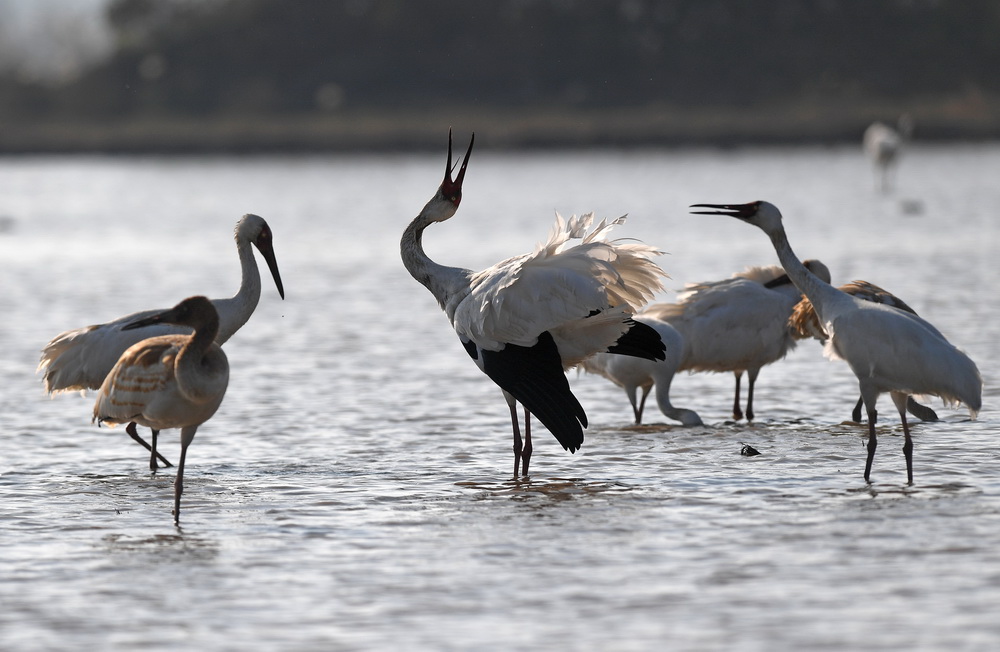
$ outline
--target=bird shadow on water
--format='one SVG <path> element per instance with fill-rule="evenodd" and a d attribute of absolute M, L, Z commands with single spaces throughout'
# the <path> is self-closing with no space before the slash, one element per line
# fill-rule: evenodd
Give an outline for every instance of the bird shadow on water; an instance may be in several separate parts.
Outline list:
<path fill-rule="evenodd" d="M 668 433 L 673 431 L 686 432 L 691 428 L 677 424 L 659 423 L 650 423 L 648 424 L 631 424 L 618 427 L 608 427 L 601 430 L 609 432 L 632 433 Z"/>
<path fill-rule="evenodd" d="M 846 489 L 845 493 L 852 496 L 876 498 L 882 497 L 887 498 L 893 497 L 908 498 L 939 498 L 949 496 L 982 494 L 982 489 L 968 484 L 957 482 L 950 483 L 930 484 L 925 485 L 917 484 L 912 485 L 888 483 L 872 483 L 861 486 Z"/>
<path fill-rule="evenodd" d="M 176 561 L 181 562 L 201 561 L 206 562 L 215 560 L 219 552 L 217 543 L 203 537 L 186 535 L 179 531 L 178 533 L 143 536 L 132 536 L 124 534 L 107 534 L 101 538 L 100 544 L 109 554 L 120 555 L 129 555 L 154 556 L 159 563 Z"/>
<path fill-rule="evenodd" d="M 466 481 L 456 482 L 457 486 L 478 491 L 476 499 L 509 498 L 513 500 L 544 500 L 548 502 L 561 502 L 584 496 L 626 492 L 631 489 L 626 485 L 612 482 L 586 480 L 581 478 L 557 478 L 535 479 L 529 477 L 496 482 Z"/>

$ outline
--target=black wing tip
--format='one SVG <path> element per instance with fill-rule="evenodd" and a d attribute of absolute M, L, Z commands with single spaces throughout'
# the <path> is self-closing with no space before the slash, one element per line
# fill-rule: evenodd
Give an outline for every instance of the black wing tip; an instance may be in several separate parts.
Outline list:
<path fill-rule="evenodd" d="M 550 387 L 539 387 L 520 387 L 514 391 L 508 390 L 556 439 L 565 450 L 574 453 L 581 448 L 584 441 L 584 429 L 588 424 L 588 419 L 582 406 L 567 386 L 565 393 L 557 391 Z"/>
<path fill-rule="evenodd" d="M 554 341 L 550 333 L 542 332 L 534 346 L 529 347 L 507 344 L 499 351 L 482 351 L 482 369 L 495 383 L 512 396 L 532 414 L 557 439 L 564 449 L 574 452 L 580 448 L 584 440 L 583 429 L 589 424 L 582 406 L 572 392 L 567 379 Z"/>
<path fill-rule="evenodd" d="M 666 359 L 666 348 L 658 332 L 650 326 L 630 319 L 626 323 L 630 324 L 629 330 L 625 332 L 613 346 L 608 349 L 608 353 L 642 358 L 655 361 L 662 361 Z"/>

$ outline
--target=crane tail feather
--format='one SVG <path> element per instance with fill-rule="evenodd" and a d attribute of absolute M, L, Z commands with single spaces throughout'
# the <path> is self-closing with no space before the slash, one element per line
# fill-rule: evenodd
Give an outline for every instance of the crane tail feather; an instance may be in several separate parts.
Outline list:
<path fill-rule="evenodd" d="M 628 330 L 619 338 L 615 344 L 608 349 L 608 353 L 631 356 L 656 361 L 665 360 L 665 346 L 658 332 L 646 324 L 629 319 L 626 323 L 630 326 Z"/>
<path fill-rule="evenodd" d="M 548 429 L 565 449 L 574 452 L 580 448 L 584 440 L 583 429 L 588 424 L 585 411 L 570 389 L 555 342 L 549 332 L 543 332 L 535 345 L 529 347 L 507 344 L 499 351 L 482 350 L 482 369 L 493 381 L 517 400 Z"/>

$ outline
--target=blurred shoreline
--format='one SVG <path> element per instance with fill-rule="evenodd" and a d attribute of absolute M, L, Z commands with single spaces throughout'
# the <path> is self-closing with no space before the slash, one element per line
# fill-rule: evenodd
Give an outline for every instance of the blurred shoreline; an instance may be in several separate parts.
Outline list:
<path fill-rule="evenodd" d="M 916 119 L 915 140 L 922 142 L 1000 139 L 1000 106 L 981 100 L 942 101 L 915 107 L 889 106 L 838 106 L 831 102 L 739 109 L 681 109 L 663 106 L 577 110 L 563 107 L 523 109 L 444 108 L 432 110 L 354 110 L 296 115 L 228 115 L 203 117 L 136 117 L 118 120 L 56 119 L 0 123 L 0 155 L 33 154 L 107 153 L 112 154 L 289 153 L 422 150 L 439 148 L 442 136 L 450 127 L 459 132 L 477 131 L 477 143 L 494 149 L 691 147 L 695 146 L 790 145 L 859 143 L 864 127 L 878 119 L 891 124 L 906 110 Z"/>

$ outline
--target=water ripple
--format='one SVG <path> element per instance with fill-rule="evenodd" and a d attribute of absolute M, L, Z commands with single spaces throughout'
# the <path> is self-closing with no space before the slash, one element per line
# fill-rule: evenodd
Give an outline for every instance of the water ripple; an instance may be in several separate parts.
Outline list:
<path fill-rule="evenodd" d="M 678 375 L 671 388 L 675 404 L 699 411 L 707 426 L 682 429 L 647 405 L 645 425 L 635 427 L 625 394 L 600 378 L 572 373 L 569 380 L 592 422 L 582 449 L 571 456 L 538 427 L 530 479 L 513 480 L 509 415 L 499 392 L 472 364 L 430 296 L 399 266 L 398 234 L 439 180 L 439 159 L 425 156 L 268 158 L 0 160 L 0 179 L 19 228 L 0 241 L 5 274 L 0 335 L 0 410 L 4 414 L 0 451 L 0 648 L 7 650 L 92 649 L 594 650 L 821 649 L 993 649 L 999 644 L 1000 550 L 1000 457 L 996 453 L 1000 303 L 989 298 L 995 263 L 997 186 L 990 175 L 1000 162 L 1000 148 L 967 146 L 918 149 L 906 162 L 903 191 L 924 201 L 924 214 L 902 216 L 897 201 L 867 193 L 868 171 L 855 149 L 483 155 L 458 217 L 427 232 L 427 246 L 443 263 L 479 267 L 530 248 L 548 229 L 552 212 L 631 213 L 627 234 L 667 247 L 671 285 L 727 276 L 744 265 L 772 263 L 770 243 L 740 225 L 691 218 L 686 205 L 719 197 L 769 197 L 786 209 L 788 229 L 800 254 L 823 257 L 838 282 L 867 277 L 903 297 L 976 358 L 988 383 L 979 420 L 942 407 L 940 423 L 913 423 L 915 484 L 907 486 L 899 421 L 883 398 L 871 485 L 863 481 L 867 427 L 847 421 L 858 389 L 846 365 L 827 361 L 811 341 L 760 374 L 753 425 L 730 419 L 732 375 Z M 146 453 L 119 430 L 97 429 L 89 421 L 93 396 L 44 398 L 34 368 L 41 343 L 59 331 L 202 292 L 221 297 L 236 288 L 231 226 L 247 209 L 268 217 L 288 295 L 283 303 L 266 283 L 256 315 L 227 345 L 232 383 L 219 413 L 200 430 L 188 453 L 182 529 L 172 525 L 173 470 L 149 474 Z M 180 453 L 176 432 L 164 432 L 160 449 L 172 461 Z M 359 187 L 393 187 L 394 193 L 356 193 Z M 184 207 L 148 197 L 184 198 Z"/>

